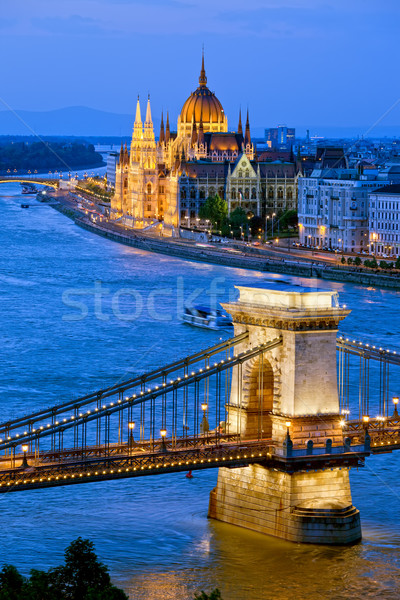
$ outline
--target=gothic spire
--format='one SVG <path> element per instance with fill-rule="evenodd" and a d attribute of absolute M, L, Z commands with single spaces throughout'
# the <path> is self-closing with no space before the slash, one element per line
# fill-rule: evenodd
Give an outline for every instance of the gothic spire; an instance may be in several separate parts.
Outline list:
<path fill-rule="evenodd" d="M 195 122 L 193 118 L 192 125 L 192 131 L 191 142 L 191 146 L 193 146 L 196 144 L 197 138 L 197 130 Z"/>
<path fill-rule="evenodd" d="M 151 106 L 150 105 L 150 95 L 149 93 L 148 97 L 146 113 L 146 118 L 145 123 L 147 124 L 151 124 L 152 126 Z"/>
<path fill-rule="evenodd" d="M 245 133 L 245 138 L 244 140 L 245 146 L 250 145 L 251 145 L 250 127 L 249 122 L 249 113 L 247 109 L 247 115 Z"/>
<path fill-rule="evenodd" d="M 169 116 L 169 112 L 167 111 L 166 127 L 165 134 L 165 143 L 168 144 L 170 139 L 170 133 Z"/>
<path fill-rule="evenodd" d="M 242 123 L 241 116 L 241 108 L 239 111 L 239 119 L 237 133 L 243 135 Z"/>
<path fill-rule="evenodd" d="M 197 142 L 199 147 L 201 146 L 199 145 L 204 145 L 205 143 L 204 133 L 202 115 L 202 111 L 201 111 L 199 127 L 198 134 Z"/>
<path fill-rule="evenodd" d="M 121 165 L 123 164 L 124 154 L 124 150 L 123 143 L 121 140 L 121 145 L 119 157 L 119 165 Z"/>
<path fill-rule="evenodd" d="M 207 79 L 205 71 L 204 62 L 204 47 L 203 45 L 202 56 L 202 65 L 200 74 L 199 81 L 200 86 L 205 87 L 207 83 Z"/>
<path fill-rule="evenodd" d="M 163 112 L 162 111 L 161 118 L 160 132 L 159 139 L 159 144 L 160 144 L 164 143 L 165 139 L 164 126 L 163 116 Z"/>
<path fill-rule="evenodd" d="M 129 154 L 127 146 L 127 143 L 125 143 L 124 158 L 124 163 L 128 164 L 129 162 Z"/>
<path fill-rule="evenodd" d="M 135 123 L 136 124 L 140 124 L 141 126 L 141 112 L 140 108 L 139 95 L 138 95 L 136 108 Z"/>

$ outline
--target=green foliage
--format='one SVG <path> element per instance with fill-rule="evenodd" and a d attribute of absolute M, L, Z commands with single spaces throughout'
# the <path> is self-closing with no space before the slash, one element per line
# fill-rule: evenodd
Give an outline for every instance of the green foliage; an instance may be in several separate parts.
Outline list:
<path fill-rule="evenodd" d="M 352 265 L 353 263 L 353 259 L 350 257 L 348 257 L 347 262 L 348 265 Z"/>
<path fill-rule="evenodd" d="M 239 228 L 240 226 L 244 226 L 248 223 L 247 215 L 244 209 L 240 207 L 236 207 L 231 213 L 229 217 L 229 220 L 231 224 L 234 228 Z"/>
<path fill-rule="evenodd" d="M 400 269 L 400 256 L 396 259 L 395 266 L 396 269 Z"/>
<path fill-rule="evenodd" d="M 42 171 L 48 169 L 66 171 L 85 166 L 95 167 L 103 164 L 102 156 L 96 152 L 93 145 L 89 144 L 73 142 L 34 142 L 30 143 L 18 142 L 0 145 L 0 171 L 7 172 L 7 169 L 21 171 L 33 170 Z"/>
<path fill-rule="evenodd" d="M 385 260 L 381 260 L 379 264 L 379 267 L 382 269 L 386 269 L 388 268 L 388 264 Z"/>
<path fill-rule="evenodd" d="M 354 263 L 356 266 L 360 266 L 362 263 L 361 259 L 358 255 L 356 258 L 355 256 Z"/>
<path fill-rule="evenodd" d="M 204 204 L 199 211 L 199 216 L 201 219 L 208 220 L 212 223 L 213 228 L 218 230 L 221 229 L 222 224 L 226 221 L 228 213 L 228 206 L 225 200 L 221 199 L 217 193 L 215 196 L 211 196 L 207 198 Z"/>
<path fill-rule="evenodd" d="M 29 578 L 24 578 L 14 566 L 4 565 L 0 573 L 0 600 L 128 600 L 126 593 L 112 585 L 107 567 L 99 561 L 94 551 L 94 546 L 92 542 L 78 538 L 69 545 L 65 552 L 64 564 L 46 572 L 32 569 Z"/>
<path fill-rule="evenodd" d="M 200 594 L 196 594 L 194 600 L 222 600 L 222 597 L 220 592 L 218 588 L 215 588 L 210 594 L 206 594 L 203 590 Z"/>
<path fill-rule="evenodd" d="M 280 227 L 283 231 L 289 227 L 297 227 L 298 223 L 298 218 L 297 211 L 295 210 L 286 210 L 280 218 Z"/>
<path fill-rule="evenodd" d="M 342 264 L 345 264 L 346 262 L 346 260 L 344 256 L 342 256 L 341 261 Z"/>

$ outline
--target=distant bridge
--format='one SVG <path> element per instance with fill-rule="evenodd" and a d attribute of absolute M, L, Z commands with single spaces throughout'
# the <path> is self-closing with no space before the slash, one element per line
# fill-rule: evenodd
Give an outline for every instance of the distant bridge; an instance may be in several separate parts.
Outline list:
<path fill-rule="evenodd" d="M 59 179 L 50 179 L 33 177 L 31 178 L 26 178 L 7 176 L 0 176 L 0 183 L 8 183 L 13 182 L 17 183 L 30 184 L 42 185 L 51 187 L 58 190 L 59 184 Z"/>

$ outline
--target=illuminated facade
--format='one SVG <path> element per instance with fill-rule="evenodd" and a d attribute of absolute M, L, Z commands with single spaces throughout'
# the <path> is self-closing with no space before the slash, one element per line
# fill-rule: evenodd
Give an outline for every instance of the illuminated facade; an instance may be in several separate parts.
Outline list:
<path fill-rule="evenodd" d="M 140 104 L 138 98 L 130 150 L 121 146 L 120 156 L 116 169 L 115 193 L 111 207 L 111 216 L 116 219 L 124 216 L 126 223 L 136 228 L 142 228 L 163 221 L 165 233 L 171 232 L 180 225 L 194 225 L 193 219 L 198 220 L 198 211 L 206 198 L 217 193 L 226 200 L 230 211 L 239 205 L 248 212 L 261 216 L 271 205 L 271 210 L 291 208 L 296 208 L 296 176 L 294 165 L 258 163 L 254 146 L 251 140 L 249 117 L 248 112 L 243 132 L 240 112 L 237 132 L 229 132 L 227 117 L 219 100 L 208 88 L 203 56 L 198 86 L 185 102 L 179 115 L 176 132 L 171 132 L 168 112 L 165 125 L 162 114 L 159 139 L 156 143 L 149 98 L 147 104 L 145 120 L 142 124 Z M 281 206 L 277 206 L 273 198 L 278 199 Z"/>

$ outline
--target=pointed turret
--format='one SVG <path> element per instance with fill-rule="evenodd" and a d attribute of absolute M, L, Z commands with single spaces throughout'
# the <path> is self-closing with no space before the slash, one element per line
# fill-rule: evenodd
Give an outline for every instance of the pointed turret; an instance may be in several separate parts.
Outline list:
<path fill-rule="evenodd" d="M 139 124 L 142 125 L 141 116 L 140 103 L 139 99 L 139 95 L 138 95 L 136 108 L 135 123 L 135 124 Z"/>
<path fill-rule="evenodd" d="M 167 111 L 166 127 L 165 134 L 165 140 L 166 146 L 169 142 L 170 138 L 170 133 L 169 116 L 169 112 Z"/>
<path fill-rule="evenodd" d="M 124 164 L 129 164 L 129 154 L 127 146 L 127 143 L 125 143 L 124 158 Z"/>
<path fill-rule="evenodd" d="M 196 124 L 193 119 L 192 125 L 192 129 L 191 144 L 192 147 L 196 144 L 197 140 L 197 131 Z"/>
<path fill-rule="evenodd" d="M 207 83 L 207 79 L 205 71 L 204 62 L 204 48 L 203 46 L 202 57 L 202 63 L 200 75 L 199 80 L 199 84 L 201 87 L 205 87 Z"/>
<path fill-rule="evenodd" d="M 239 115 L 239 119 L 237 133 L 243 135 L 242 123 L 241 116 L 241 110 L 240 108 Z"/>
<path fill-rule="evenodd" d="M 164 126 L 163 116 L 163 112 L 162 111 L 161 118 L 160 132 L 159 139 L 159 143 L 160 145 L 164 143 L 165 139 Z"/>
<path fill-rule="evenodd" d="M 245 132 L 245 136 L 244 140 L 245 146 L 250 145 L 251 145 L 250 124 L 249 126 L 249 113 L 247 109 L 247 115 Z"/>
<path fill-rule="evenodd" d="M 121 146 L 120 151 L 118 164 L 121 165 L 123 164 L 124 154 L 124 150 L 123 143 L 121 140 Z"/>
<path fill-rule="evenodd" d="M 151 108 L 150 103 L 150 95 L 149 93 L 148 98 L 146 112 L 146 117 L 145 124 L 152 124 Z"/>
<path fill-rule="evenodd" d="M 144 125 L 144 138 L 145 140 L 153 142 L 155 139 L 154 134 L 154 130 L 151 113 L 150 96 L 149 94 L 148 97 L 146 112 L 146 119 Z"/>
<path fill-rule="evenodd" d="M 138 142 L 138 141 L 142 139 L 143 133 L 143 125 L 141 119 L 141 114 L 139 96 L 138 96 L 137 100 L 136 111 L 135 120 L 133 130 L 132 141 Z"/>
<path fill-rule="evenodd" d="M 201 112 L 199 127 L 197 143 L 199 148 L 202 144 L 204 147 L 205 142 L 203 125 L 202 114 Z"/>

